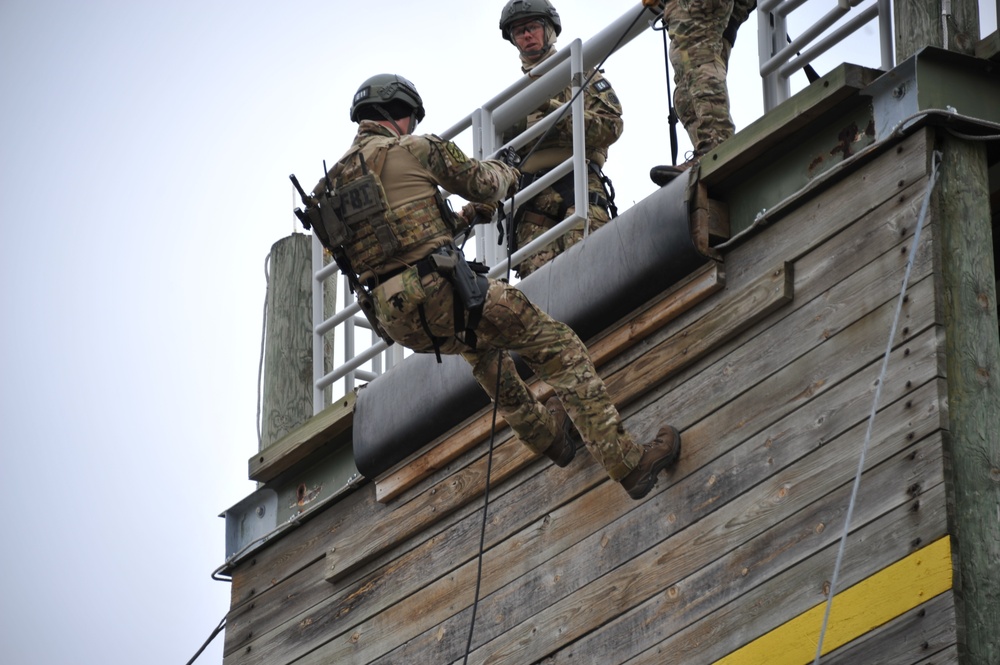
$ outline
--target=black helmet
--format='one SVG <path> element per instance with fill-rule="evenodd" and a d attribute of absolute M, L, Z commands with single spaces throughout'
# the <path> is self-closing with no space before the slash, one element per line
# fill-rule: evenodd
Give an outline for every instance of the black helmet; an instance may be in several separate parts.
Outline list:
<path fill-rule="evenodd" d="M 367 79 L 359 88 L 353 98 L 350 111 L 350 117 L 353 122 L 359 122 L 359 110 L 371 106 L 380 106 L 386 109 L 390 109 L 394 106 L 405 105 L 407 108 L 406 115 L 413 114 L 418 122 L 424 118 L 425 112 L 421 98 L 412 82 L 401 76 L 393 74 L 378 74 Z"/>
<path fill-rule="evenodd" d="M 502 11 L 499 26 L 505 39 L 514 44 L 510 31 L 510 27 L 514 22 L 526 19 L 538 18 L 547 20 L 552 23 L 557 37 L 561 32 L 561 21 L 558 13 L 548 0 L 509 0 Z"/>

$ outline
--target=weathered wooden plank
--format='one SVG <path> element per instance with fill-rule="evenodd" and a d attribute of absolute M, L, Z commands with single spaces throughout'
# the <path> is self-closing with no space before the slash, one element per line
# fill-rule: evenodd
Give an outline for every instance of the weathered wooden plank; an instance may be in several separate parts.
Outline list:
<path fill-rule="evenodd" d="M 614 377 L 607 380 L 613 401 L 620 406 L 633 400 L 671 372 L 690 363 L 746 326 L 791 300 L 789 275 L 785 267 L 777 267 L 762 279 L 741 290 L 726 301 L 720 303 L 700 320 L 676 334 L 678 341 L 670 346 L 669 352 L 658 357 L 656 363 L 647 363 L 648 355 L 643 357 L 642 371 L 631 370 L 627 381 Z M 327 552 L 327 579 L 334 583 L 369 561 L 381 551 L 419 532 L 428 524 L 480 494 L 485 486 L 485 460 L 480 459 L 432 489 L 430 502 L 412 502 L 399 507 L 373 527 L 355 530 L 353 534 L 345 535 L 335 548 Z M 499 482 L 537 457 L 513 439 L 495 449 L 492 479 Z"/>
<path fill-rule="evenodd" d="M 819 188 L 808 196 L 797 197 L 784 206 L 780 225 L 767 225 L 738 244 L 735 238 L 730 241 L 734 246 L 725 255 L 727 277 L 729 284 L 742 284 L 750 276 L 759 274 L 761 265 L 769 265 L 777 258 L 797 262 L 797 257 L 810 253 L 862 218 L 870 216 L 871 212 L 903 196 L 909 199 L 919 199 L 922 192 L 907 193 L 915 183 L 925 183 L 927 176 L 928 138 L 925 132 L 917 132 L 875 160 L 861 166 L 847 178 L 825 188 Z M 878 217 L 872 217 L 869 223 L 876 224 Z"/>
<path fill-rule="evenodd" d="M 572 662 L 575 654 L 587 654 L 590 662 L 622 662 L 647 650 L 655 650 L 658 643 L 728 603 L 778 575 L 819 551 L 839 542 L 850 492 L 850 486 L 843 486 L 788 519 L 778 523 L 738 548 L 715 559 L 637 608 L 553 655 L 552 665 Z M 865 547 L 876 550 L 879 544 L 868 539 L 874 530 L 892 532 L 895 538 L 904 538 L 912 544 L 917 537 L 915 529 L 931 534 L 944 529 L 943 500 L 944 496 L 941 450 L 931 441 L 914 449 L 919 451 L 915 461 L 905 459 L 909 452 L 901 453 L 865 476 L 853 522 L 851 542 L 865 542 Z M 918 500 L 923 506 L 937 505 L 937 510 L 913 511 Z"/>
<path fill-rule="evenodd" d="M 431 587 L 422 590 L 355 629 L 350 634 L 321 645 L 300 660 L 296 660 L 297 665 L 316 664 L 326 662 L 369 662 L 373 654 L 401 643 L 411 644 L 412 630 L 422 624 L 427 627 L 434 626 L 433 619 L 449 612 L 454 612 L 463 605 L 455 605 L 456 597 L 462 597 L 467 608 L 475 578 L 475 562 L 470 562 L 432 585 L 438 591 L 430 592 Z M 431 652 L 396 652 L 388 656 L 384 662 L 448 662 L 445 656 L 457 658 L 464 647 L 464 630 L 468 625 L 468 608 L 446 625 L 432 629 L 433 638 L 422 641 L 431 648 Z M 555 583 L 561 574 L 575 567 L 581 558 L 552 568 L 550 584 Z M 607 597 L 603 606 L 611 608 L 611 599 Z M 481 626 L 489 626 L 489 620 L 483 617 Z M 640 568 L 649 569 L 651 564 L 640 563 Z M 906 483 L 899 483 L 905 496 Z M 533 662 L 516 659 L 503 662 Z M 898 479 L 900 470 L 896 469 L 893 473 Z M 537 593 L 543 593 L 543 588 L 535 587 Z M 667 565 L 653 568 L 667 570 Z M 635 574 L 641 577 L 643 573 L 636 570 Z M 710 545 L 705 552 L 712 552 Z"/>
<path fill-rule="evenodd" d="M 1000 31 L 996 31 L 977 42 L 975 49 L 975 57 L 983 59 L 1000 60 Z"/>
<path fill-rule="evenodd" d="M 730 599 L 742 589 L 752 587 L 820 547 L 830 543 L 836 536 L 821 527 L 842 519 L 849 488 L 843 487 L 776 527 L 755 519 L 753 526 L 740 526 L 739 531 L 727 533 L 721 517 L 733 517 L 738 510 L 735 501 L 721 509 L 726 513 L 706 518 L 718 527 L 704 531 L 697 523 L 669 542 L 675 553 L 669 560 L 657 557 L 655 552 L 643 554 L 625 565 L 646 569 L 649 575 L 659 576 L 659 592 L 667 592 L 671 608 L 664 611 L 654 590 L 653 599 L 631 611 L 628 601 L 609 610 L 612 621 L 554 655 L 552 663 L 584 662 L 617 663 L 659 639 Z M 897 461 L 873 471 L 856 524 L 860 524 L 912 499 L 913 484 L 941 482 L 941 466 L 939 453 L 936 459 L 921 457 L 917 464 L 899 455 Z M 532 625 L 541 626 L 541 619 L 536 614 L 558 598 L 549 598 L 546 577 L 540 574 L 538 580 L 517 580 L 518 589 L 506 589 L 484 600 L 481 608 L 483 629 L 477 630 L 477 644 L 509 627 L 511 622 L 531 616 Z M 576 562 L 563 556 L 543 564 L 549 578 L 558 578 L 567 589 L 576 589 L 591 583 L 595 570 L 563 583 L 562 576 L 572 574 L 562 566 L 594 568 L 593 556 L 581 551 L 576 553 Z M 580 623 L 581 615 L 569 614 L 558 628 L 559 634 L 588 628 Z M 599 574 L 615 569 L 617 560 L 607 555 L 602 547 Z M 617 541 L 623 536 L 617 527 L 603 537 L 603 541 Z M 657 541 L 664 530 L 651 524 L 654 531 L 645 540 Z M 418 641 L 412 639 L 400 653 L 418 655 L 412 648 Z M 739 542 L 758 529 L 764 532 L 738 547 Z M 535 598 L 538 593 L 547 594 L 540 601 Z M 522 655 L 526 658 L 538 656 L 534 652 Z M 534 606 L 522 613 L 523 604 Z M 427 643 L 434 630 L 422 639 Z M 504 625 L 494 627 L 494 618 Z M 614 620 L 616 612 L 625 616 Z"/>
<path fill-rule="evenodd" d="M 300 426 L 264 450 L 250 458 L 248 462 L 250 480 L 267 482 L 326 446 L 336 441 L 340 435 L 349 430 L 353 422 L 353 410 L 356 399 L 355 393 L 350 393 L 333 403 L 322 412 L 309 419 Z"/>
<path fill-rule="evenodd" d="M 329 585 L 318 583 L 322 580 L 323 560 L 316 560 L 304 569 L 255 596 L 253 601 L 244 603 L 232 608 L 226 618 L 226 627 L 223 652 L 225 656 L 230 656 L 234 651 L 252 646 L 255 639 L 259 639 L 280 623 L 287 619 L 287 614 L 295 608 L 294 615 L 323 601 L 330 593 Z"/>
<path fill-rule="evenodd" d="M 952 554 L 949 536 L 945 535 L 900 560 L 884 564 L 853 585 L 838 591 L 833 601 L 833 609 L 822 649 L 828 651 L 862 637 L 878 626 L 893 620 L 925 603 L 929 599 L 948 592 L 952 589 Z M 820 603 L 793 617 L 775 629 L 755 639 L 719 661 L 718 665 L 797 665 L 815 656 L 826 603 Z"/>
<path fill-rule="evenodd" d="M 246 665 L 272 662 L 279 652 L 292 653 L 297 643 L 309 643 L 319 637 L 329 639 L 352 628 L 475 557 L 478 550 L 481 521 L 481 509 L 471 511 L 453 524 L 351 584 L 332 586 L 323 580 L 323 569 L 303 571 L 293 579 L 309 574 L 310 593 L 325 594 L 318 603 L 297 603 L 298 597 L 288 597 L 292 604 L 265 623 L 261 616 L 253 623 L 253 636 L 246 636 L 245 626 L 229 624 L 230 629 L 242 629 L 243 640 L 236 647 L 252 646 L 251 653 L 234 661 Z M 574 473 L 574 483 L 558 482 L 566 470 L 547 465 L 537 477 L 491 499 L 487 547 L 506 539 L 537 519 L 539 514 L 552 514 L 576 495 L 602 480 L 605 475 L 593 465 Z M 286 582 L 275 589 L 283 599 L 290 585 Z"/>
<path fill-rule="evenodd" d="M 699 365 L 684 391 L 671 383 L 661 398 L 677 413 L 696 413 L 705 400 L 718 400 L 717 395 L 733 395 L 753 388 L 755 400 L 750 402 L 737 401 L 722 405 L 713 416 L 691 424 L 681 419 L 686 446 L 715 448 L 719 439 L 754 430 L 763 417 L 771 417 L 771 404 L 787 413 L 815 396 L 863 358 L 875 358 L 884 351 L 895 309 L 898 285 L 905 269 L 906 257 L 899 251 L 890 250 L 878 260 L 868 265 L 780 323 L 760 332 L 749 341 L 707 367 Z M 923 279 L 911 286 L 897 334 L 907 335 L 931 324 L 934 297 L 931 280 Z M 806 354 L 812 362 L 792 375 L 793 386 L 782 380 L 761 382 L 764 377 L 789 373 L 788 362 Z M 913 280 L 927 275 L 930 269 L 929 252 L 920 250 L 913 272 Z"/>
<path fill-rule="evenodd" d="M 704 316 L 643 355 L 642 362 L 636 362 L 605 380 L 611 395 L 627 395 L 638 397 L 665 379 L 668 375 L 685 367 L 725 342 L 747 327 L 760 320 L 792 300 L 792 272 L 790 263 L 773 269 L 768 275 L 743 289 L 728 302 L 711 309 Z"/>
<path fill-rule="evenodd" d="M 913 665 L 955 646 L 956 642 L 955 603 L 953 593 L 945 592 L 895 620 L 871 632 L 864 637 L 824 656 L 823 665 L 856 665 L 860 663 L 878 663 L 882 665 Z"/>
<path fill-rule="evenodd" d="M 903 196 L 902 204 L 896 198 L 860 220 L 811 253 L 801 257 L 795 264 L 795 299 L 790 306 L 742 332 L 739 341 L 749 342 L 731 355 L 728 345 L 711 353 L 687 370 L 666 381 L 659 390 L 670 391 L 694 376 L 698 383 L 713 384 L 712 387 L 688 389 L 674 398 L 687 402 L 713 399 L 716 394 L 744 390 L 761 376 L 769 374 L 840 330 L 865 312 L 869 304 L 891 297 L 905 272 L 907 242 L 911 238 L 919 202 L 913 185 Z M 930 273 L 929 251 L 925 248 L 932 242 L 933 229 L 926 229 L 912 280 Z M 678 403 L 675 408 L 682 411 L 686 404 Z"/>
<path fill-rule="evenodd" d="M 721 264 L 710 263 L 674 288 L 649 307 L 591 344 L 589 350 L 595 365 L 599 367 L 724 287 L 725 279 Z M 492 423 L 492 409 L 488 408 L 445 435 L 437 442 L 432 443 L 427 451 L 405 460 L 376 481 L 376 494 L 379 502 L 387 503 L 418 482 L 428 477 L 489 436 Z M 552 390 L 536 381 L 531 387 L 540 399 L 547 399 Z M 497 427 L 506 428 L 505 424 L 500 420 Z"/>
<path fill-rule="evenodd" d="M 927 0 L 897 0 L 892 4 L 895 23 L 896 62 L 901 62 L 911 57 L 927 46 L 934 46 L 964 53 L 972 54 L 979 37 L 979 16 L 978 3 L 970 1 L 958 1 L 948 5 L 948 29 L 947 33 L 941 29 L 941 5 Z M 946 33 L 949 37 L 946 41 Z"/>
<path fill-rule="evenodd" d="M 589 567 L 580 567 L 577 562 L 593 560 L 599 551 L 600 566 L 610 569 L 637 555 L 651 543 L 665 537 L 661 529 L 678 529 L 703 517 L 703 513 L 733 498 L 767 474 L 789 464 L 816 445 L 823 445 L 864 419 L 870 408 L 878 365 L 874 364 L 820 397 L 808 409 L 792 415 L 713 462 L 718 450 L 733 447 L 725 438 L 716 443 L 716 450 L 708 447 L 693 450 L 675 476 L 676 484 L 647 504 L 630 512 L 617 487 L 610 483 L 602 484 L 565 508 L 583 524 L 582 528 L 601 533 L 573 551 L 563 552 L 581 537 L 570 530 L 563 511 L 550 523 L 548 516 L 536 526 L 537 533 L 518 534 L 514 541 L 534 543 L 531 550 L 520 549 L 507 553 L 502 544 L 493 549 L 485 565 L 483 587 L 487 591 L 511 580 L 506 571 L 514 559 L 519 569 L 527 563 L 543 567 L 534 573 L 537 579 L 518 580 L 529 588 L 551 588 L 550 576 L 558 579 L 561 587 L 572 590 L 587 582 L 595 572 Z M 909 356 L 898 355 L 905 368 L 895 361 L 884 388 L 885 401 L 894 400 L 935 375 L 937 339 L 931 330 L 909 344 Z M 500 593 L 482 603 L 483 616 L 513 618 L 521 611 L 535 610 L 552 599 L 523 598 L 517 601 L 503 600 Z M 421 639 L 437 642 L 436 629 Z M 933 413 L 929 413 L 931 429 L 940 426 Z M 911 412 L 903 403 L 898 406 L 900 415 Z M 925 396 L 937 393 L 932 384 Z M 486 617 L 483 621 L 488 627 L 495 622 Z M 748 392 L 739 399 L 753 400 Z M 815 411 L 826 415 L 817 421 Z M 690 477 L 678 479 L 690 469 Z M 503 565 L 493 566 L 494 557 Z M 662 524 L 665 515 L 670 524 Z"/>
<path fill-rule="evenodd" d="M 919 661 L 916 665 L 959 665 L 958 650 L 956 645 L 947 648 L 939 652 Z"/>
<path fill-rule="evenodd" d="M 829 446 L 821 449 L 712 513 L 606 574 L 586 584 L 479 647 L 474 663 L 535 662 L 652 598 L 675 586 L 680 579 L 678 570 L 685 569 L 689 573 L 728 551 L 745 537 L 752 537 L 849 481 L 854 470 L 842 446 Z M 878 464 L 896 451 L 895 446 L 876 444 L 871 462 Z M 484 613 L 483 624 L 490 625 L 491 616 Z M 733 535 L 734 528 L 740 533 L 739 539 Z M 507 611 L 514 611 L 516 606 L 507 606 Z"/>
<path fill-rule="evenodd" d="M 712 663 L 734 651 L 740 646 L 826 600 L 826 594 L 836 558 L 836 547 L 831 545 L 698 620 L 626 662 L 630 665 L 655 665 L 662 662 L 663 654 L 670 654 L 672 661 L 694 665 Z M 946 510 L 941 500 L 920 503 L 920 525 L 915 527 L 911 516 L 902 516 L 890 526 L 879 520 L 861 529 L 845 550 L 839 579 L 842 589 L 855 584 L 869 575 L 873 568 L 879 569 L 903 558 L 946 533 Z M 928 445 L 940 448 L 940 437 L 934 437 Z M 664 604 L 660 612 L 668 612 L 671 604 Z M 903 511 L 912 511 L 912 507 L 905 507 Z"/>
<path fill-rule="evenodd" d="M 728 239 L 730 235 L 729 213 L 728 205 L 721 201 L 714 200 L 709 198 L 707 189 L 703 183 L 699 182 L 696 186 L 692 203 L 690 219 L 691 235 L 693 243 L 700 253 L 716 260 L 722 260 L 721 253 L 713 249 L 712 245 Z"/>

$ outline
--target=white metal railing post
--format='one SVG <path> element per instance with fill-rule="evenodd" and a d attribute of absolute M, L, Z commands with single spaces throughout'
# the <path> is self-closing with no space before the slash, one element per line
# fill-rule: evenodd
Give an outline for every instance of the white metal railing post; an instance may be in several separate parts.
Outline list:
<path fill-rule="evenodd" d="M 570 46 L 572 93 L 571 98 L 573 159 L 574 187 L 574 202 L 576 215 L 582 217 L 584 224 L 584 236 L 588 236 L 590 228 L 589 207 L 588 169 L 586 155 L 584 109 L 584 96 L 580 94 L 585 78 L 585 72 L 583 66 L 583 47 L 581 39 L 575 39 Z"/>
<path fill-rule="evenodd" d="M 787 23 L 784 12 L 780 11 L 781 0 L 765 0 L 758 5 L 758 39 L 761 74 L 763 80 L 764 108 L 765 112 L 774 108 L 779 103 L 790 96 L 790 82 L 786 79 L 782 79 L 776 71 L 765 72 L 765 68 L 774 58 L 781 49 L 784 41 L 781 36 L 787 35 Z"/>
<path fill-rule="evenodd" d="M 315 379 L 325 374 L 325 334 L 319 332 L 319 327 L 325 318 L 324 297 L 324 286 L 325 278 L 317 266 L 323 267 L 323 247 L 317 236 L 313 233 L 311 245 L 311 258 L 314 278 L 312 284 L 312 311 L 313 331 L 312 350 L 313 372 L 313 415 L 320 413 L 326 405 L 322 388 L 317 387 Z"/>
<path fill-rule="evenodd" d="M 891 0 L 878 0 L 858 12 L 842 25 L 830 30 L 838 21 L 858 6 L 864 0 L 833 0 L 833 8 L 792 40 L 787 33 L 787 15 L 804 4 L 805 0 L 762 0 L 758 5 L 758 49 L 760 61 L 760 71 L 763 81 L 765 113 L 790 96 L 790 80 L 791 75 L 877 17 L 879 21 L 879 43 L 882 70 L 887 71 L 893 66 L 893 44 L 891 28 Z M 809 49 L 802 48 L 811 44 Z"/>
<path fill-rule="evenodd" d="M 345 361 L 355 357 L 355 333 L 354 316 L 352 316 L 344 327 Z M 348 280 L 342 274 L 341 279 L 343 285 L 343 289 L 345 304 L 351 304 L 354 300 Z M 354 377 L 353 372 L 348 372 L 345 377 L 345 393 L 351 392 L 354 388 Z"/>
<path fill-rule="evenodd" d="M 892 26 L 892 21 L 891 8 L 892 0 L 878 0 L 879 29 L 881 58 L 881 70 L 888 71 L 894 67 L 895 61 L 895 53 Z M 998 8 L 1000 8 L 1000 0 L 997 0 Z"/>

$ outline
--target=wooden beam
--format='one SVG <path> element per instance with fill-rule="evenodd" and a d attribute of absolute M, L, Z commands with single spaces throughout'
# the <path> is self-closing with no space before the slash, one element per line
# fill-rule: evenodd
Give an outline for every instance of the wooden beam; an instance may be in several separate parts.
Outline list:
<path fill-rule="evenodd" d="M 719 264 L 710 263 L 673 289 L 651 306 L 591 344 L 589 349 L 595 366 L 600 366 L 659 329 L 706 298 L 724 287 L 725 281 L 723 269 Z M 429 446 L 427 451 L 408 458 L 376 480 L 376 498 L 381 504 L 390 501 L 407 489 L 442 468 L 490 435 L 492 420 L 492 408 L 488 408 L 460 425 Z M 544 401 L 553 393 L 547 385 L 535 382 L 532 387 L 537 396 Z M 500 418 L 498 428 L 505 428 L 506 424 Z"/>
<path fill-rule="evenodd" d="M 951 0 L 947 34 L 942 27 L 942 0 L 896 0 L 892 3 L 895 20 L 896 50 L 896 61 L 900 62 L 909 58 L 928 45 L 972 55 L 979 40 L 979 23 L 978 0 Z"/>
<path fill-rule="evenodd" d="M 691 224 L 691 234 L 695 245 L 699 252 L 716 260 L 722 261 L 722 254 L 711 247 L 715 244 L 730 238 L 729 212 L 727 204 L 721 201 L 717 201 L 709 198 L 707 189 L 703 183 L 699 182 L 695 188 L 690 220 Z"/>
<path fill-rule="evenodd" d="M 264 450 L 313 416 L 311 376 L 312 372 L 311 289 L 311 236 L 299 233 L 295 233 L 274 243 L 271 248 L 269 261 L 270 273 L 267 292 L 266 335 L 261 403 L 261 438 L 259 449 Z"/>
<path fill-rule="evenodd" d="M 267 482 L 323 448 L 350 430 L 353 423 L 353 411 L 357 396 L 351 392 L 264 450 L 250 458 L 248 462 L 250 480 L 261 482 Z"/>
<path fill-rule="evenodd" d="M 960 652 L 964 651 L 963 663 L 1000 663 L 1000 583 L 995 564 L 1000 558 L 1000 524 L 996 512 L 1000 502 L 1000 351 L 996 283 L 992 253 L 992 237 L 985 144 L 956 139 L 942 132 L 942 164 L 932 214 L 940 223 L 938 304 L 942 309 L 945 332 L 946 360 L 944 370 L 948 385 L 949 434 L 946 438 L 950 476 L 950 513 L 957 542 L 957 606 Z"/>

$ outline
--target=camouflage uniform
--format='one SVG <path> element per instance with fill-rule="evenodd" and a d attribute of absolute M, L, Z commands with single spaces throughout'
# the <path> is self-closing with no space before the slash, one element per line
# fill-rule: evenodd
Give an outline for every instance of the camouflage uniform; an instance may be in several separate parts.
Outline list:
<path fill-rule="evenodd" d="M 589 162 L 600 169 L 607 159 L 608 147 L 620 137 L 623 129 L 622 110 L 619 100 L 609 82 L 597 71 L 584 92 L 585 143 Z M 522 247 L 574 213 L 576 209 L 573 199 L 572 177 L 572 172 L 565 177 L 570 183 L 568 187 L 549 186 L 529 201 L 520 203 L 516 219 L 516 238 L 518 247 Z M 572 136 L 571 109 L 565 108 L 565 115 L 543 139 L 529 159 L 520 168 L 527 175 L 541 174 L 563 162 L 572 155 Z M 582 221 L 563 236 L 521 262 L 517 267 L 518 276 L 525 277 L 583 238 L 584 226 Z M 610 220 L 607 195 L 600 175 L 592 169 L 588 171 L 589 217 L 589 231 L 593 232 Z M 572 97 L 572 88 L 568 87 L 532 114 L 519 126 L 505 134 L 504 142 L 536 123 Z M 533 65 L 551 56 L 556 50 L 553 44 L 547 54 Z M 550 32 L 550 43 L 554 44 L 555 34 Z M 526 154 L 529 148 L 524 148 L 521 155 Z"/>
<path fill-rule="evenodd" d="M 665 4 L 664 15 L 670 38 L 669 58 L 674 69 L 674 103 L 678 117 L 688 132 L 696 157 L 706 154 L 734 134 L 726 79 L 729 58 L 737 28 L 746 20 L 756 4 L 756 0 L 668 0 Z"/>
<path fill-rule="evenodd" d="M 463 333 L 456 333 L 454 297 L 451 283 L 438 272 L 419 273 L 420 260 L 451 241 L 457 223 L 444 220 L 447 214 L 434 198 L 438 185 L 471 201 L 496 202 L 514 185 L 517 172 L 499 162 L 468 159 L 456 145 L 432 135 L 399 135 L 375 122 L 362 119 L 353 146 L 328 174 L 338 189 L 362 174 L 360 155 L 364 156 L 366 167 L 379 176 L 392 214 L 386 216 L 398 246 L 391 256 L 378 248 L 385 246 L 385 231 L 359 228 L 344 248 L 361 278 L 371 285 L 377 319 L 391 338 L 414 351 L 460 354 L 472 365 L 475 378 L 492 397 L 496 389 L 498 358 L 502 363 L 499 396 L 495 396 L 499 412 L 528 449 L 541 453 L 558 437 L 554 416 L 540 404 L 519 376 L 507 351 L 516 351 L 541 379 L 552 386 L 589 448 L 614 480 L 620 480 L 638 464 L 644 450 L 630 438 L 582 342 L 569 327 L 539 310 L 516 287 L 491 279 L 481 319 L 476 330 L 476 346 L 472 349 Z M 315 191 L 325 188 L 322 180 Z"/>

